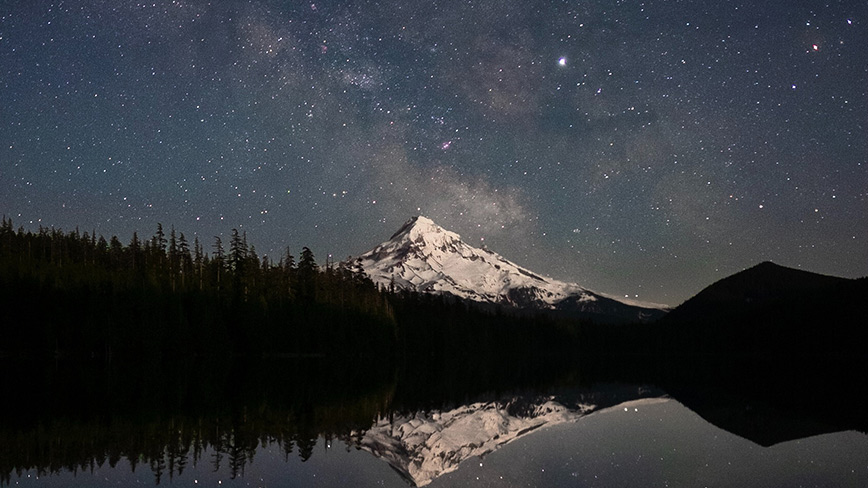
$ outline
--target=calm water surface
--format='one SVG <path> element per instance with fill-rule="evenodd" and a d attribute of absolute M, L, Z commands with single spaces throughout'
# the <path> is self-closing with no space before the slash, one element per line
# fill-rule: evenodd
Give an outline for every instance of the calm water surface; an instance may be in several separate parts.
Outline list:
<path fill-rule="evenodd" d="M 209 446 L 195 461 L 191 458 L 181 474 L 164 475 L 158 483 L 149 464 L 139 464 L 133 473 L 128 459 L 121 459 L 113 469 L 108 462 L 73 473 L 65 470 L 53 475 L 38 476 L 33 469 L 11 477 L 10 485 L 26 487 L 71 486 L 169 486 L 248 487 L 371 486 L 404 487 L 410 484 L 435 487 L 471 486 L 490 487 L 540 486 L 611 487 L 637 486 L 716 487 L 868 487 L 868 435 L 853 431 L 823 434 L 764 447 L 712 425 L 674 399 L 646 393 L 625 401 L 623 391 L 612 396 L 586 392 L 566 398 L 552 397 L 471 403 L 448 409 L 409 413 L 380 420 L 364 433 L 356 432 L 344 439 L 320 437 L 304 462 L 296 445 L 289 450 L 279 441 L 262 442 L 233 480 L 224 451 L 221 468 L 214 470 L 217 453 Z"/>

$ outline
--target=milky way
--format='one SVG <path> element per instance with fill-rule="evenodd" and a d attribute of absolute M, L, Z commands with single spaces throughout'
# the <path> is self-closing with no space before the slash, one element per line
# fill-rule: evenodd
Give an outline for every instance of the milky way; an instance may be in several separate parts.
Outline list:
<path fill-rule="evenodd" d="M 321 260 L 362 253 L 390 236 L 409 217 L 422 213 L 477 246 L 484 244 L 525 267 L 604 292 L 674 305 L 716 280 L 764 260 L 824 273 L 854 277 L 868 274 L 868 11 L 863 1 L 794 2 L 594 1 L 515 1 L 247 2 L 82 0 L 59 2 L 3 2 L 0 18 L 0 212 L 27 229 L 49 226 L 115 235 L 128 242 L 134 231 L 150 236 L 159 222 L 209 242 L 235 228 L 247 232 L 259 255 L 310 246 Z"/>

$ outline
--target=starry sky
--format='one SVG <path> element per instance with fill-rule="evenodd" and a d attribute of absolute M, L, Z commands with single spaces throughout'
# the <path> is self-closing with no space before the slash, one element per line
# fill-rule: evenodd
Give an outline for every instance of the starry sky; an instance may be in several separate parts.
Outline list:
<path fill-rule="evenodd" d="M 868 5 L 863 1 L 517 0 L 249 1 L 5 0 L 0 3 L 0 212 L 27 229 L 51 226 L 129 238 L 153 235 L 157 221 L 211 247 L 213 236 L 243 230 L 260 255 L 309 246 L 320 260 L 359 254 L 385 240 L 409 218 L 419 213 L 527 268 L 601 292 L 675 305 L 714 281 L 765 260 L 822 273 L 851 277 L 868 275 Z"/>

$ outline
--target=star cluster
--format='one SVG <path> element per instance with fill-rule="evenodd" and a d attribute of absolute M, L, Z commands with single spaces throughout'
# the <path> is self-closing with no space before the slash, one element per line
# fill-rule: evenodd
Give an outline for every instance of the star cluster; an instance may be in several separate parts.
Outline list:
<path fill-rule="evenodd" d="M 72 0 L 61 2 L 11 2 L 0 8 L 0 210 L 18 225 L 90 229 L 128 241 L 134 230 L 148 236 L 160 221 L 208 241 L 235 228 L 247 231 L 260 254 L 278 255 L 284 247 L 310 246 L 320 257 L 359 254 L 388 237 L 406 219 L 419 213 L 527 267 L 604 292 L 675 305 L 717 279 L 763 260 L 851 278 L 868 274 L 868 6 L 856 1 L 802 2 L 552 1 L 428 1 L 240 2 Z"/>

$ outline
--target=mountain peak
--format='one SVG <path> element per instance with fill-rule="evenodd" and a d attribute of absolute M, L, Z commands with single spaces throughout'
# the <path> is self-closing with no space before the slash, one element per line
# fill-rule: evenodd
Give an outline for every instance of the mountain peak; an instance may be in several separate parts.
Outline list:
<path fill-rule="evenodd" d="M 445 410 L 434 410 L 392 415 L 381 418 L 363 433 L 356 446 L 387 462 L 413 486 L 425 487 L 442 476 L 458 469 L 461 464 L 474 457 L 482 457 L 538 429 L 577 421 L 587 415 L 617 406 L 636 406 L 663 403 L 669 401 L 662 391 L 651 388 L 619 385 L 587 391 L 583 390 L 564 391 L 554 395 L 515 397 L 499 401 L 480 401 Z"/>
<path fill-rule="evenodd" d="M 650 316 L 647 310 L 631 306 L 592 292 L 574 283 L 566 283 L 541 276 L 518 265 L 487 249 L 480 249 L 463 242 L 458 234 L 444 229 L 428 218 L 420 215 L 407 220 L 391 238 L 355 259 L 373 281 L 381 285 L 420 292 L 447 295 L 482 303 L 501 304 L 519 308 L 542 309 L 608 315 L 615 309 L 637 318 Z"/>
<path fill-rule="evenodd" d="M 432 220 L 426 217 L 420 215 L 411 218 L 407 221 L 391 236 L 390 240 L 393 240 L 405 234 L 412 240 L 416 240 L 421 236 L 432 234 L 449 234 L 460 241 L 460 235 L 447 231 Z"/>

